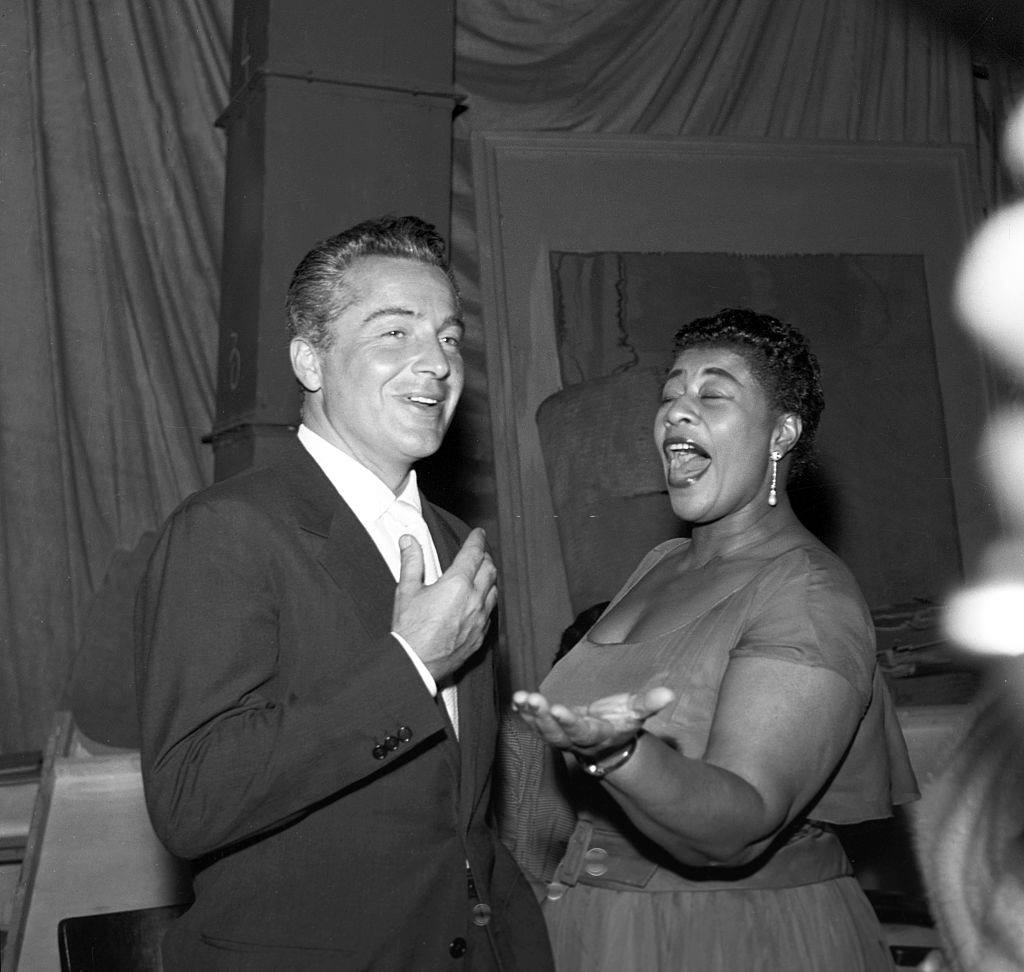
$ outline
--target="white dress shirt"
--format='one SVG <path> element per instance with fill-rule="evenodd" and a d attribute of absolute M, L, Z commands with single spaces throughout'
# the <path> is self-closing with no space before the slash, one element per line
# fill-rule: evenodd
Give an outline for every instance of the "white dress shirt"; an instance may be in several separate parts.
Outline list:
<path fill-rule="evenodd" d="M 397 582 L 400 574 L 401 555 L 398 540 L 404 534 L 415 536 L 423 550 L 425 584 L 433 583 L 440 575 L 440 567 L 436 549 L 422 516 L 422 508 L 415 470 L 411 470 L 402 491 L 397 497 L 383 481 L 367 468 L 303 424 L 298 428 L 298 439 L 317 463 L 373 540 Z M 431 695 L 436 697 L 438 690 L 436 682 L 420 658 L 402 636 L 392 632 L 415 666 Z M 458 732 L 457 690 L 451 685 L 443 688 L 442 697 L 454 728 Z M 401 523 L 391 512 L 397 499 L 413 508 L 400 514 L 407 522 Z M 418 518 L 418 524 L 409 521 L 408 517 Z"/>

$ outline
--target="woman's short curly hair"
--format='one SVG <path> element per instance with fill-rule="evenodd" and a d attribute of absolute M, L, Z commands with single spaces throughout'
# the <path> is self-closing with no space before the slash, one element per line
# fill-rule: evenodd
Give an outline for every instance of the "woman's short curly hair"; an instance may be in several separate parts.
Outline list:
<path fill-rule="evenodd" d="M 673 348 L 674 356 L 696 347 L 718 347 L 728 349 L 742 356 L 765 390 L 771 407 L 779 413 L 791 412 L 802 419 L 802 433 L 793 450 L 792 472 L 797 472 L 809 466 L 814 439 L 825 403 L 820 378 L 820 368 L 816 357 L 799 331 L 771 316 L 743 308 L 724 308 L 713 316 L 696 319 L 678 329 L 674 337 Z"/>

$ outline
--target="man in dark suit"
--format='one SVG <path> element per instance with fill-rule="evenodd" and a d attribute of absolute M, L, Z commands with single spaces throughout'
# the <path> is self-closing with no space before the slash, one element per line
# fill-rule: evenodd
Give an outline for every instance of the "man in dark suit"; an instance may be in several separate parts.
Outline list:
<path fill-rule="evenodd" d="M 172 852 L 195 862 L 195 902 L 164 938 L 166 969 L 309 970 L 543 970 L 552 967 L 547 938 L 534 896 L 487 822 L 496 730 L 496 692 L 487 628 L 496 599 L 495 572 L 482 535 L 420 497 L 412 464 L 439 448 L 463 386 L 462 323 L 457 288 L 444 262 L 443 243 L 431 227 L 412 217 L 386 218 L 361 224 L 317 245 L 295 270 L 287 301 L 293 370 L 304 391 L 302 425 L 289 461 L 224 480 L 188 498 L 168 519 L 139 592 L 136 615 L 143 775 L 153 827 Z"/>

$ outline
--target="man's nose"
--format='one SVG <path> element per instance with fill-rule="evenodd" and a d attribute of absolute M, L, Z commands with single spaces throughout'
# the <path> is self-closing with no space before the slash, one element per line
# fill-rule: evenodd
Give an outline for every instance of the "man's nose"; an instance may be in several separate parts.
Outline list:
<path fill-rule="evenodd" d="M 438 338 L 422 338 L 417 345 L 414 369 L 417 371 L 431 374 L 440 379 L 445 378 L 451 371 L 451 360 Z"/>

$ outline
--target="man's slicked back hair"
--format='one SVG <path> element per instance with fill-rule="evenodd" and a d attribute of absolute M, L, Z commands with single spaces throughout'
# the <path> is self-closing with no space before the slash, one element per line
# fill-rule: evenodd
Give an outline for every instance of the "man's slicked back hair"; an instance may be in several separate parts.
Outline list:
<path fill-rule="evenodd" d="M 387 216 L 362 222 L 315 245 L 295 269 L 286 297 L 286 314 L 290 337 L 304 339 L 315 349 L 322 352 L 329 348 L 331 339 L 330 323 L 341 313 L 354 296 L 346 278 L 347 271 L 354 262 L 366 257 L 382 256 L 414 260 L 436 267 L 445 273 L 451 285 L 457 306 L 460 302 L 459 290 L 447 262 L 445 242 L 434 226 L 415 216 Z"/>

